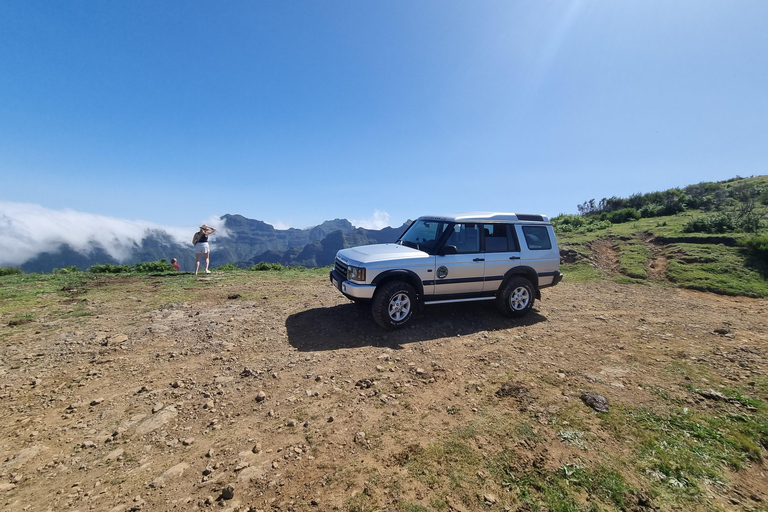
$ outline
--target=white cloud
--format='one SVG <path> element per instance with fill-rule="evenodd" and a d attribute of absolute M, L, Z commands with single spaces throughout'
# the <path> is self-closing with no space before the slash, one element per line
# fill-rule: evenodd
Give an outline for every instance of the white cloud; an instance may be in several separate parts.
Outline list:
<path fill-rule="evenodd" d="M 290 224 L 286 222 L 280 221 L 276 221 L 278 222 L 269 223 L 267 224 L 271 224 L 275 229 L 280 230 L 287 230 L 292 228 L 293 226 Z"/>
<path fill-rule="evenodd" d="M 378 210 L 375 210 L 372 218 L 356 220 L 352 220 L 350 221 L 354 226 L 369 229 L 382 229 L 390 226 L 390 215 L 386 212 Z"/>
<path fill-rule="evenodd" d="M 197 226 L 177 227 L 161 226 L 147 221 L 122 219 L 70 210 L 51 210 L 39 205 L 0 201 L 0 231 L 8 242 L 0 253 L 0 266 L 19 265 L 41 252 L 54 251 L 62 244 L 66 243 L 76 251 L 87 253 L 95 246 L 99 246 L 118 261 L 122 261 L 130 255 L 131 250 L 153 231 L 164 231 L 178 243 L 189 244 Z M 205 222 L 218 228 L 221 222 L 220 217 L 215 217 Z M 215 235 L 228 236 L 224 229 L 219 229 Z"/>

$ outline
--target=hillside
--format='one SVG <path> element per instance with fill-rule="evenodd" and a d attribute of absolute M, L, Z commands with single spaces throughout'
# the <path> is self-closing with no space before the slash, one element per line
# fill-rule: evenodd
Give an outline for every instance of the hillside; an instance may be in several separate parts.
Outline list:
<path fill-rule="evenodd" d="M 763 300 L 662 287 L 650 278 L 641 285 L 597 277 L 618 275 L 610 258 L 596 258 L 593 279 L 584 281 L 579 265 L 564 265 L 565 282 L 544 292 L 532 315 L 522 322 L 508 319 L 479 303 L 433 306 L 418 314 L 410 328 L 392 333 L 380 331 L 367 312 L 348 302 L 327 281 L 327 270 L 266 272 L 222 271 L 205 278 L 177 274 L 98 277 L 89 273 L 0 276 L 0 437 L 0 500 L 2 510 L 103 510 L 112 512 L 185 510 L 256 511 L 284 510 L 398 511 L 615 510 L 765 510 L 768 499 L 765 458 L 768 453 L 768 304 Z M 587 391 L 608 399 L 608 412 L 597 412 L 587 405 Z"/>
<path fill-rule="evenodd" d="M 597 203 L 593 200 L 580 205 L 581 215 L 561 215 L 553 219 L 561 248 L 572 249 L 568 261 L 576 263 L 571 271 L 583 280 L 607 277 L 621 283 L 651 284 L 680 287 L 723 294 L 756 297 L 768 297 L 768 175 L 716 183 L 703 183 L 683 188 L 629 197 L 604 199 Z"/>

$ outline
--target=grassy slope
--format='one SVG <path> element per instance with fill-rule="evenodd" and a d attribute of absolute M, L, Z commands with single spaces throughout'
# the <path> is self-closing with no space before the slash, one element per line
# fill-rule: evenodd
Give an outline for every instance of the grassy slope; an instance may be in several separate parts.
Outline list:
<path fill-rule="evenodd" d="M 618 282 L 635 283 L 646 283 L 653 280 L 660 284 L 668 284 L 691 289 L 735 296 L 768 297 L 768 263 L 750 258 L 738 242 L 750 235 L 743 233 L 733 233 L 718 235 L 684 232 L 683 227 L 693 218 L 704 214 L 698 211 L 687 211 L 677 215 L 642 219 L 635 221 L 613 225 L 607 228 L 587 233 L 558 233 L 558 239 L 561 247 L 573 247 L 581 252 L 590 253 L 590 247 L 595 241 L 608 240 L 615 250 L 620 274 L 609 276 Z M 600 273 L 584 263 L 573 265 L 565 265 L 563 269 L 565 274 L 577 280 L 598 277 Z M 742 180 L 768 186 L 768 175 Z M 663 261 L 666 271 L 661 276 L 649 271 Z"/>

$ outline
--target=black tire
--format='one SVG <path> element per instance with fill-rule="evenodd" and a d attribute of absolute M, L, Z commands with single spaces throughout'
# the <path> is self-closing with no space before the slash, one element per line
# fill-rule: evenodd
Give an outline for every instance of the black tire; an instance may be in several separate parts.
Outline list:
<path fill-rule="evenodd" d="M 533 307 L 535 296 L 533 285 L 529 280 L 523 277 L 512 277 L 504 286 L 501 290 L 496 300 L 498 308 L 504 315 L 514 317 L 521 317 L 527 315 Z"/>
<path fill-rule="evenodd" d="M 399 328 L 406 324 L 410 319 L 416 306 L 416 296 L 415 291 L 411 285 L 401 281 L 391 281 L 380 286 L 375 292 L 372 303 L 372 315 L 377 324 L 385 329 L 390 330 Z"/>

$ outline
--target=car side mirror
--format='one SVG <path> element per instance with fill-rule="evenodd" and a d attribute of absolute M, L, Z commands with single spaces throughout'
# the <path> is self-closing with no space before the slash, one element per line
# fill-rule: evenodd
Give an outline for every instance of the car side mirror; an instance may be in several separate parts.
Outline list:
<path fill-rule="evenodd" d="M 458 251 L 456 246 L 452 245 L 446 245 L 440 250 L 439 254 L 442 255 L 454 254 L 458 254 Z"/>

